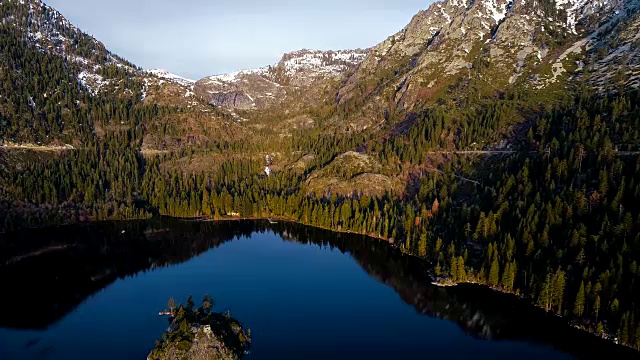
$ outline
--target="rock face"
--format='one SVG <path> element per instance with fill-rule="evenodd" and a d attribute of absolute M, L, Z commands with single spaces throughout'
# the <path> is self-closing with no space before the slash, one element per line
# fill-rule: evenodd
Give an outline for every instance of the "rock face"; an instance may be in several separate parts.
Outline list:
<path fill-rule="evenodd" d="M 616 59 L 628 69 L 629 85 L 638 84 L 637 56 L 624 56 L 637 50 L 638 40 L 637 24 L 639 2 L 635 0 L 567 0 L 530 2 L 525 0 L 447 0 L 433 3 L 427 10 L 419 12 L 405 28 L 373 48 L 356 71 L 339 91 L 338 102 L 347 109 L 354 104 L 366 104 L 368 122 L 360 122 L 356 128 L 366 128 L 379 123 L 382 110 L 392 104 L 396 109 L 409 113 L 428 101 L 435 94 L 446 90 L 448 86 L 466 77 L 479 77 L 496 91 L 513 85 L 542 89 L 554 84 L 566 85 L 567 81 L 579 76 L 582 69 L 605 68 L 605 73 L 611 73 L 610 60 Z M 600 56 L 595 63 L 593 54 L 606 48 L 610 58 Z M 605 45 L 604 36 L 612 38 Z M 601 73 L 593 79 L 603 79 Z M 574 66 L 580 58 L 583 62 Z"/>
<path fill-rule="evenodd" d="M 302 89 L 324 82 L 341 78 L 345 74 L 355 69 L 366 55 L 366 50 L 340 51 L 325 51 L 301 50 L 284 55 L 278 64 L 262 68 L 239 71 L 227 74 L 212 76 L 201 80 L 196 83 L 195 90 L 198 95 L 208 100 L 211 104 L 228 108 L 245 110 L 254 109 L 265 109 L 280 103 L 288 96 L 293 94 Z"/>
<path fill-rule="evenodd" d="M 285 54 L 274 70 L 277 80 L 284 85 L 303 86 L 310 85 L 319 80 L 333 79 L 339 78 L 347 72 L 356 68 L 364 58 L 367 50 L 325 51 L 301 50 L 294 52 Z"/>
<path fill-rule="evenodd" d="M 245 70 L 227 74 L 214 76 L 201 80 L 196 83 L 195 90 L 198 95 L 204 99 L 207 99 L 211 104 L 231 109 L 241 109 L 243 110 L 257 108 L 262 109 L 274 104 L 286 93 L 280 84 L 275 81 L 272 69 L 268 68 L 262 68 L 258 69 Z"/>
<path fill-rule="evenodd" d="M 584 65 L 587 81 L 601 91 L 606 91 L 609 84 L 617 84 L 622 88 L 640 88 L 640 1 L 626 1 L 617 7 L 614 13 L 603 22 L 599 23 L 597 30 L 584 38 L 582 48 L 587 55 Z"/>
<path fill-rule="evenodd" d="M 209 77 L 196 83 L 195 92 L 209 103 L 232 109 L 269 109 L 293 97 L 300 104 L 322 94 L 321 87 L 332 80 L 341 80 L 336 88 L 324 93 L 327 102 L 337 92 L 337 105 L 347 109 L 360 108 L 364 110 L 340 125 L 353 130 L 363 130 L 380 124 L 389 105 L 407 114 L 418 109 L 433 97 L 464 77 L 481 76 L 488 86 L 500 91 L 512 85 L 543 89 L 558 83 L 562 87 L 588 73 L 588 81 L 602 89 L 616 76 L 625 76 L 626 86 L 640 86 L 640 67 L 637 54 L 640 42 L 638 9 L 640 0 L 544 0 L 533 2 L 525 0 L 446 0 L 433 3 L 429 8 L 416 14 L 406 27 L 371 49 L 350 51 L 320 51 L 302 50 L 284 55 L 279 63 L 268 67 Z"/>
<path fill-rule="evenodd" d="M 330 196 L 334 194 L 342 196 L 349 196 L 356 194 L 372 196 L 374 195 L 381 196 L 387 191 L 392 190 L 400 192 L 402 189 L 402 182 L 384 174 L 389 172 L 376 159 L 368 155 L 351 151 L 338 156 L 330 163 L 322 169 L 314 172 L 309 176 L 306 182 L 309 193 L 313 193 L 320 196 Z"/>

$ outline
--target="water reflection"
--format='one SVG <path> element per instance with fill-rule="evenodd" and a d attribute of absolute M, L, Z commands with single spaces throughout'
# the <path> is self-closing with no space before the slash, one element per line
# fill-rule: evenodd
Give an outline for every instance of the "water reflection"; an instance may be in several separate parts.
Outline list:
<path fill-rule="evenodd" d="M 444 288 L 433 286 L 426 274 L 427 264 L 414 258 L 404 255 L 386 243 L 350 234 L 339 234 L 289 223 L 270 224 L 266 222 L 203 222 L 158 219 L 149 222 L 105 223 L 81 226 L 34 230 L 5 235 L 0 240 L 0 280 L 7 291 L 0 299 L 0 307 L 11 310 L 0 316 L 0 328 L 45 329 L 65 317 L 87 298 L 119 279 L 152 269 L 184 262 L 226 242 L 249 236 L 253 233 L 271 231 L 288 241 L 332 248 L 348 254 L 372 277 L 394 289 L 403 301 L 413 306 L 418 313 L 455 322 L 468 334 L 475 337 L 494 340 L 522 340 L 552 345 L 582 358 L 590 358 L 594 351 L 605 351 L 614 358 L 635 357 L 637 352 L 616 346 L 570 328 L 560 319 L 546 314 L 506 295 L 497 294 L 485 289 L 471 286 Z"/>

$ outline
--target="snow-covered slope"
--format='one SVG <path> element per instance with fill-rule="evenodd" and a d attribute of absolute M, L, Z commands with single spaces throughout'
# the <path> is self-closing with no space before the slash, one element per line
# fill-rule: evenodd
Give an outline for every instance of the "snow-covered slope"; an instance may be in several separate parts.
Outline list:
<path fill-rule="evenodd" d="M 130 63 L 107 50 L 101 42 L 83 32 L 72 24 L 56 10 L 39 0 L 3 0 L 10 4 L 14 3 L 18 5 L 18 11 L 25 7 L 28 8 L 28 14 L 26 18 L 18 18 L 15 9 L 9 9 L 2 20 L 4 24 L 12 23 L 17 26 L 26 27 L 27 37 L 34 45 L 43 51 L 51 52 L 65 57 L 72 62 L 82 65 L 87 65 L 91 63 L 114 64 L 118 66 L 134 67 Z"/>
<path fill-rule="evenodd" d="M 241 70 L 229 73 L 216 75 L 211 76 L 206 79 L 212 83 L 224 84 L 233 83 L 240 81 L 244 77 L 253 75 L 262 76 L 269 76 L 270 69 L 268 66 L 263 68 L 249 69 Z"/>
<path fill-rule="evenodd" d="M 286 75 L 292 77 L 334 77 L 342 75 L 344 72 L 357 67 L 366 55 L 366 51 L 362 50 L 321 51 L 315 50 L 302 50 L 290 53 L 284 55 L 277 68 L 281 68 Z"/>
<path fill-rule="evenodd" d="M 169 81 L 185 86 L 190 86 L 194 85 L 196 81 L 182 77 L 178 75 L 173 74 L 166 70 L 162 69 L 153 69 L 151 70 L 146 70 L 147 73 L 155 76 L 161 79 Z"/>
<path fill-rule="evenodd" d="M 566 26 L 573 34 L 577 34 L 576 24 L 586 20 L 590 17 L 594 16 L 598 16 L 608 12 L 613 8 L 621 5 L 622 1 L 614 0 L 556 0 L 556 8 L 560 11 L 564 11 L 566 14 Z"/>
<path fill-rule="evenodd" d="M 2 5 L 3 12 L 2 17 L 3 24 L 16 26 L 26 33 L 26 40 L 41 51 L 64 57 L 77 71 L 79 83 L 91 94 L 95 95 L 108 90 L 130 93 L 127 89 L 122 89 L 112 77 L 115 71 L 119 78 L 126 77 L 139 79 L 144 84 L 143 95 L 144 99 L 150 85 L 162 85 L 167 82 L 183 87 L 188 96 L 193 96 L 193 87 L 195 81 L 175 75 L 165 70 L 156 69 L 144 71 L 127 61 L 107 50 L 104 44 L 83 32 L 63 17 L 58 11 L 39 0 L 3 0 Z"/>
<path fill-rule="evenodd" d="M 230 73 L 211 76 L 207 78 L 209 81 L 223 83 L 234 83 L 242 80 L 247 76 L 262 76 L 267 78 L 274 77 L 277 72 L 292 79 L 307 81 L 317 78 L 327 78 L 341 76 L 344 72 L 354 68 L 364 59 L 367 51 L 359 50 L 349 51 L 345 50 L 337 51 L 301 50 L 294 52 L 285 54 L 279 63 L 275 65 L 259 68 L 242 70 Z"/>
<path fill-rule="evenodd" d="M 216 75 L 197 81 L 196 92 L 201 96 L 208 99 L 212 104 L 237 109 L 262 109 L 278 103 L 286 96 L 288 90 L 311 86 L 320 82 L 340 78 L 350 71 L 355 69 L 366 55 L 367 50 L 320 51 L 316 50 L 301 50 L 284 55 L 278 64 L 261 68 L 242 70 L 226 74 Z"/>
<path fill-rule="evenodd" d="M 68 21 L 56 10 L 39 0 L 4 0 L 1 4 L 2 8 L 1 19 L 3 25 L 17 27 L 25 34 L 26 40 L 42 52 L 45 52 L 65 58 L 77 71 L 79 81 L 90 93 L 95 94 L 107 88 L 111 80 L 105 75 L 106 69 L 113 67 L 119 68 L 121 72 L 134 73 L 138 70 L 134 65 L 107 50 L 103 44 L 94 38 L 84 33 Z"/>

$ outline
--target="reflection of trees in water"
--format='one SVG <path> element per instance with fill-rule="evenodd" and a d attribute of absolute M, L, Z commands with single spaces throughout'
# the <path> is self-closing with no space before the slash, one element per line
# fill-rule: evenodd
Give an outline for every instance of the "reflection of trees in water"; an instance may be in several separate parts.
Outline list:
<path fill-rule="evenodd" d="M 152 222 L 107 223 L 35 230 L 6 235 L 0 242 L 0 280 L 7 289 L 22 289 L 12 292 L 11 296 L 0 297 L 0 307 L 18 310 L 0 317 L 0 326 L 23 328 L 45 328 L 65 316 L 89 296 L 104 288 L 118 279 L 134 275 L 142 271 L 170 265 L 186 261 L 193 257 L 234 238 L 251 234 L 251 230 L 237 227 L 232 224 L 206 225 L 172 220 Z"/>
<path fill-rule="evenodd" d="M 569 328 L 558 319 L 551 317 L 507 295 L 493 293 L 487 289 L 470 286 L 447 288 L 433 286 L 426 274 L 427 263 L 403 254 L 383 241 L 368 239 L 357 235 L 336 233 L 290 223 L 246 222 L 203 222 L 163 219 L 148 222 L 106 223 L 51 229 L 43 229 L 7 235 L 4 240 L 0 239 L 0 280 L 6 289 L 25 289 L 0 298 L 0 307 L 13 310 L 0 317 L 0 326 L 23 328 L 45 328 L 62 318 L 88 297 L 117 280 L 147 270 L 184 262 L 228 241 L 270 231 L 289 241 L 338 250 L 351 256 L 372 277 L 395 290 L 402 299 L 419 313 L 456 322 L 467 334 L 484 339 L 518 339 L 547 343 L 587 357 L 591 351 L 602 350 L 603 343 Z M 622 351 L 617 348 L 608 351 Z"/>
<path fill-rule="evenodd" d="M 282 228 L 280 235 L 285 239 L 302 243 L 313 244 L 323 247 L 336 248 L 342 252 L 350 254 L 357 263 L 371 276 L 380 282 L 394 289 L 404 302 L 413 306 L 417 312 L 428 316 L 451 320 L 457 322 L 464 331 L 473 336 L 485 339 L 491 339 L 500 335 L 504 317 L 500 316 L 492 317 L 473 304 L 461 301 L 451 288 L 444 288 L 432 285 L 431 280 L 427 275 L 427 264 L 423 261 L 403 254 L 383 241 L 373 239 L 365 240 L 360 236 L 337 234 L 312 228 L 301 228 L 294 224 L 283 224 Z"/>
<path fill-rule="evenodd" d="M 531 306 L 525 301 L 521 301 L 510 295 L 497 293 L 485 287 L 469 285 L 445 288 L 432 285 L 427 273 L 428 265 L 423 261 L 414 257 L 405 255 L 395 248 L 382 241 L 369 239 L 365 241 L 364 237 L 347 234 L 340 234 L 308 227 L 301 227 L 294 224 L 279 224 L 273 229 L 284 238 L 293 241 L 338 249 L 343 253 L 348 253 L 368 274 L 384 284 L 394 289 L 404 302 L 413 306 L 418 313 L 455 322 L 466 333 L 477 338 L 499 340 L 517 340 L 547 344 L 571 353 L 580 358 L 591 359 L 594 353 L 607 352 L 613 359 L 638 358 L 638 353 L 633 350 L 617 346 L 570 327 L 561 319 Z"/>

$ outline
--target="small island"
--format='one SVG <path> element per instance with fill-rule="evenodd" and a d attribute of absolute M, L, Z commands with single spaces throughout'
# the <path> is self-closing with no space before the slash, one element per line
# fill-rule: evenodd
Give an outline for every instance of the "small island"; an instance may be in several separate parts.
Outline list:
<path fill-rule="evenodd" d="M 186 305 L 176 305 L 173 297 L 169 301 L 169 310 L 159 314 L 169 316 L 169 327 L 162 336 L 162 340 L 157 340 L 154 348 L 148 356 L 147 360 L 176 360 L 180 359 L 201 360 L 231 360 L 242 359 L 249 351 L 251 343 L 250 336 L 250 330 L 245 330 L 239 322 L 230 316 L 229 312 L 223 313 L 212 312 L 214 301 L 209 295 L 205 295 L 199 308 L 196 308 L 192 296 L 188 298 Z"/>

